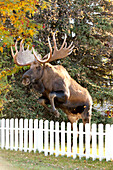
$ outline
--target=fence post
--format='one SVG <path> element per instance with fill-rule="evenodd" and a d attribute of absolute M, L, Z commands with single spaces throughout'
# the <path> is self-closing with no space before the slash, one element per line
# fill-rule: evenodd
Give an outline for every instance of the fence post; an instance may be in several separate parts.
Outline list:
<path fill-rule="evenodd" d="M 56 122 L 55 125 L 55 150 L 56 156 L 55 154 L 56 158 L 59 154 L 59 122 Z"/>
<path fill-rule="evenodd" d="M 103 124 L 99 124 L 99 160 L 101 161 L 103 158 Z"/>
<path fill-rule="evenodd" d="M 111 140 L 112 142 L 111 137 L 111 129 L 109 124 L 106 124 L 106 131 L 105 135 L 106 133 L 105 138 L 105 153 L 106 161 L 109 161 L 111 156 L 110 154 L 111 148 Z M 113 132 L 112 131 L 112 133 L 113 133 Z"/>
<path fill-rule="evenodd" d="M 15 151 L 19 150 L 18 149 L 18 119 L 15 119 Z"/>
<path fill-rule="evenodd" d="M 73 123 L 73 159 L 75 159 L 77 154 L 77 123 Z"/>
<path fill-rule="evenodd" d="M 1 124 L 1 148 L 3 149 L 5 146 L 5 119 L 2 119 Z"/>
<path fill-rule="evenodd" d="M 48 121 L 47 119 L 44 123 L 44 133 L 45 131 L 44 140 L 44 148 L 45 156 L 49 155 L 48 154 Z"/>
<path fill-rule="evenodd" d="M 79 154 L 80 160 L 83 155 L 83 123 L 80 123 L 79 126 Z"/>
<path fill-rule="evenodd" d="M 14 121 L 13 117 L 10 121 L 10 149 L 13 150 L 14 146 Z"/>
<path fill-rule="evenodd" d="M 111 158 L 113 162 L 113 143 L 111 141 Z M 111 126 L 111 139 L 109 140 L 113 141 L 113 123 Z"/>
<path fill-rule="evenodd" d="M 50 123 L 50 154 L 51 156 L 54 152 L 54 122 L 52 120 Z"/>
<path fill-rule="evenodd" d="M 39 136 L 38 131 L 38 120 L 36 118 L 34 121 L 34 151 L 35 153 L 38 148 L 38 140 Z"/>
<path fill-rule="evenodd" d="M 69 121 L 67 124 L 67 157 L 70 157 L 71 155 L 71 123 Z"/>
<path fill-rule="evenodd" d="M 86 147 L 85 145 L 86 153 L 86 158 L 87 160 L 90 156 L 90 124 L 86 123 L 85 126 L 86 137 L 85 139 Z"/>
<path fill-rule="evenodd" d="M 61 125 L 61 154 L 62 156 L 65 155 L 65 122 L 62 122 Z"/>
<path fill-rule="evenodd" d="M 93 160 L 95 160 L 97 156 L 97 144 L 96 135 L 96 131 L 97 127 L 96 124 L 92 124 L 92 156 Z"/>
<path fill-rule="evenodd" d="M 20 133 L 19 138 L 19 150 L 22 151 L 23 147 L 23 119 L 20 119 L 19 122 Z"/>
<path fill-rule="evenodd" d="M 9 147 L 9 119 L 6 119 L 6 148 L 8 151 Z"/>
<path fill-rule="evenodd" d="M 28 119 L 25 119 L 24 122 L 24 152 L 27 152 L 28 142 Z"/>
<path fill-rule="evenodd" d="M 40 120 L 39 123 L 39 130 L 38 139 L 38 143 L 39 147 L 38 145 L 39 151 L 39 153 L 43 151 L 43 120 Z"/>

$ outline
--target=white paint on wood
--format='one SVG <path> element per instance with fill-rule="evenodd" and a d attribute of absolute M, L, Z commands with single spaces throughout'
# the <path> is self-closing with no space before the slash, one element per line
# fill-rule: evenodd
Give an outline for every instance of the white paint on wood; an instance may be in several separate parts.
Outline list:
<path fill-rule="evenodd" d="M 14 150 L 13 149 L 17 151 L 18 149 L 21 151 L 27 152 L 27 151 L 31 152 L 32 151 L 36 152 L 37 151 L 42 152 L 44 151 L 46 157 L 50 152 L 50 155 L 53 155 L 55 152 L 55 156 L 62 155 L 67 155 L 67 157 L 69 157 L 73 156 L 74 160 L 78 155 L 80 159 L 84 156 L 85 156 L 87 160 L 88 158 L 92 157 L 93 161 L 94 160 L 98 157 L 101 162 L 102 159 L 106 159 L 106 161 L 113 160 L 113 143 L 112 145 L 113 137 L 113 125 L 106 124 L 105 129 L 102 123 L 97 126 L 96 124 L 92 124 L 91 129 L 89 124 L 85 124 L 85 132 L 83 132 L 83 123 L 79 123 L 79 132 L 77 129 L 77 123 L 73 123 L 73 129 L 71 129 L 71 125 L 69 121 L 66 126 L 65 121 L 60 124 L 57 122 L 50 121 L 50 123 L 47 119 L 46 121 L 40 120 L 34 119 L 36 120 L 30 119 L 28 122 L 28 119 L 19 119 L 21 120 L 15 119 L 5 119 L 1 119 L 0 122 L 0 146 L 3 150 L 5 146 L 6 149 Z M 84 135 L 82 134 L 85 134 L 85 147 L 86 151 L 84 154 L 84 147 L 83 139 Z M 91 143 L 90 142 L 90 137 L 92 138 Z M 105 148 L 105 153 L 104 150 L 104 146 Z M 78 141 L 78 137 L 79 135 L 79 139 Z M 97 153 L 98 150 L 98 155 Z"/>

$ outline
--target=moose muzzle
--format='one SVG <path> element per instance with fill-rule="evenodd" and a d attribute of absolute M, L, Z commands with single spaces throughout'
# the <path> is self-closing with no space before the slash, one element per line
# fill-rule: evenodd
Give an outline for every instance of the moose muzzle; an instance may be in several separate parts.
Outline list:
<path fill-rule="evenodd" d="M 23 79 L 22 77 L 22 83 L 24 86 L 28 86 L 30 83 L 30 79 L 28 77 L 24 77 Z"/>

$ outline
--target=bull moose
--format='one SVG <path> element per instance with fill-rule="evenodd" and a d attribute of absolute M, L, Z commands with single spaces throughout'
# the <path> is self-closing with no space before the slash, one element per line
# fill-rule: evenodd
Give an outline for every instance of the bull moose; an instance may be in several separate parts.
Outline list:
<path fill-rule="evenodd" d="M 66 37 L 66 33 L 65 35 L 63 43 L 60 49 L 58 50 L 56 43 L 55 34 L 54 32 L 53 36 L 54 50 L 52 53 L 52 48 L 49 37 L 48 36 L 48 41 L 50 52 L 47 54 L 42 58 L 41 55 L 36 52 L 33 47 L 29 51 L 29 47 L 25 50 L 24 51 L 23 40 L 20 43 L 20 51 L 17 50 L 17 40 L 15 44 L 15 49 L 16 53 L 14 54 L 12 46 L 11 48 L 11 52 L 14 59 L 15 64 L 22 66 L 31 65 L 30 69 L 23 74 L 22 80 L 22 84 L 26 86 L 32 84 L 32 87 L 36 90 L 42 94 L 42 96 L 38 98 L 38 103 L 40 104 L 53 113 L 58 117 L 59 113 L 57 109 L 58 108 L 62 109 L 67 115 L 67 116 L 71 123 L 72 124 L 78 120 L 78 119 L 82 119 L 83 123 L 89 123 L 91 118 L 92 104 L 92 99 L 87 89 L 78 84 L 74 79 L 72 79 L 66 70 L 62 65 L 51 65 L 49 62 L 66 57 L 72 53 L 74 47 L 73 42 L 67 47 Z M 48 107 L 48 103 L 51 104 L 51 108 Z"/>

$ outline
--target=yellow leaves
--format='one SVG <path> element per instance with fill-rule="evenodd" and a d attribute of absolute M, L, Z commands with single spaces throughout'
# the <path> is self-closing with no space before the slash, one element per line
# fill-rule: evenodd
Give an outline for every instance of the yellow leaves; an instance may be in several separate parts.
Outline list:
<path fill-rule="evenodd" d="M 4 26 L 2 24 L 1 26 L 1 30 L 4 30 Z"/>
<path fill-rule="evenodd" d="M 50 6 L 49 1 L 47 3 L 46 1 L 32 0 L 33 1 L 29 0 L 24 1 L 22 0 L 9 0 L 11 1 L 6 0 L 0 4 L 0 11 L 1 15 L 0 22 L 0 34 L 2 34 L 0 38 L 3 37 L 4 41 L 3 43 L 7 41 L 7 44 L 10 44 L 9 39 L 7 39 L 7 35 L 9 38 L 10 36 L 14 37 L 17 36 L 18 38 L 19 34 L 21 36 L 27 37 L 31 36 L 31 37 L 36 33 L 36 29 L 34 28 L 38 27 L 38 24 L 33 23 L 31 19 L 35 12 L 39 11 L 38 10 L 36 6 L 37 4 L 41 7 L 41 11 L 42 10 Z M 13 27 L 9 27 L 5 26 L 5 24 L 6 20 L 10 20 L 10 25 Z M 26 13 L 29 14 L 30 17 L 28 18 L 26 17 Z M 38 29 L 42 29 L 42 25 L 41 27 L 40 25 Z M 3 48 L 1 48 L 0 51 L 3 52 Z M 12 29 L 13 28 L 15 29 Z"/>
<path fill-rule="evenodd" d="M 3 50 L 7 44 L 7 47 L 9 47 L 14 43 L 14 39 L 15 37 L 18 41 L 19 39 L 16 37 L 27 38 L 31 40 L 27 42 L 31 42 L 32 37 L 36 32 L 36 28 L 38 27 L 38 30 L 42 29 L 42 25 L 40 23 L 39 28 L 38 25 L 39 24 L 34 23 L 32 19 L 32 16 L 34 16 L 34 12 L 38 12 L 37 6 L 35 5 L 39 5 L 41 9 L 42 10 L 48 7 L 49 5 L 49 3 L 45 1 L 33 0 L 5 0 L 2 2 L 0 2 L 0 15 L 1 13 L 0 22 L 0 39 L 2 39 L 0 46 L 0 53 L 1 53 L 5 52 Z M 22 67 L 17 67 L 15 64 L 15 66 L 12 70 L 8 69 L 4 71 L 0 72 L 0 94 L 6 94 L 8 90 L 10 88 L 7 81 L 7 76 L 10 75 L 17 73 L 21 68 Z M 0 102 L 0 110 L 2 110 L 4 102 L 3 97 L 1 97 Z M 28 14 L 30 15 L 28 18 Z M 7 25 L 6 23 L 7 20 Z"/>
<path fill-rule="evenodd" d="M 42 10 L 46 8 L 47 8 L 47 7 L 46 3 L 44 3 L 41 8 Z"/>
<path fill-rule="evenodd" d="M 34 31 L 30 29 L 29 32 L 32 37 L 34 35 Z"/>
<path fill-rule="evenodd" d="M 34 22 L 31 21 L 33 21 L 32 17 L 34 16 L 35 12 L 38 12 L 37 6 L 36 5 L 38 4 L 42 10 L 46 8 L 48 8 L 49 4 L 50 1 L 46 2 L 47 1 L 31 0 L 33 1 L 29 0 L 6 0 L 1 3 L 0 4 L 0 15 L 1 13 L 0 22 L 0 39 L 2 39 L 0 50 L 0 52 L 4 53 L 3 52 L 3 48 L 5 43 L 7 42 L 7 47 L 10 47 L 13 42 L 13 37 L 17 37 L 21 36 L 21 38 L 28 38 L 26 37 L 32 38 L 34 34 L 37 34 L 36 29 L 37 27 L 39 31 L 41 29 L 44 27 L 40 24 L 38 24 Z M 27 17 L 26 15 L 27 13 Z M 29 18 L 28 16 L 29 14 Z"/>
<path fill-rule="evenodd" d="M 49 2 L 43 1 L 42 5 L 41 3 L 40 6 L 42 10 L 43 10 L 49 7 L 50 7 L 50 2 L 52 1 L 49 0 Z"/>
<path fill-rule="evenodd" d="M 2 82 L 0 82 L 0 95 L 6 96 L 5 95 L 10 91 L 8 90 L 12 87 L 6 82 L 8 81 L 4 81 L 2 85 Z M 0 111 L 4 110 L 3 109 L 3 105 L 4 105 L 6 101 L 4 97 L 2 98 L 0 98 Z"/>
<path fill-rule="evenodd" d="M 83 11 L 80 12 L 82 16 L 84 13 Z"/>
<path fill-rule="evenodd" d="M 102 8 L 103 12 L 105 10 L 105 6 L 103 6 Z"/>
<path fill-rule="evenodd" d="M 15 19 L 14 15 L 12 15 L 11 14 L 10 19 L 13 23 L 15 20 Z"/>
<path fill-rule="evenodd" d="M 6 18 L 2 18 L 3 22 L 4 24 L 6 20 Z"/>
<path fill-rule="evenodd" d="M 3 109 L 3 101 L 4 100 L 0 99 L 0 111 L 4 110 Z"/>
<path fill-rule="evenodd" d="M 6 71 L 2 71 L 1 74 L 1 75 L 5 76 L 6 75 Z"/>
<path fill-rule="evenodd" d="M 68 30 L 68 34 L 70 34 L 71 33 L 69 28 Z"/>
<path fill-rule="evenodd" d="M 3 47 L 0 47 L 0 50 L 3 54 Z"/>
<path fill-rule="evenodd" d="M 73 27 L 72 23 L 70 26 L 71 30 Z"/>

